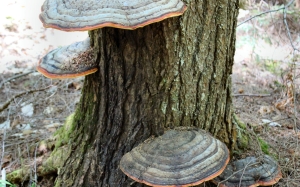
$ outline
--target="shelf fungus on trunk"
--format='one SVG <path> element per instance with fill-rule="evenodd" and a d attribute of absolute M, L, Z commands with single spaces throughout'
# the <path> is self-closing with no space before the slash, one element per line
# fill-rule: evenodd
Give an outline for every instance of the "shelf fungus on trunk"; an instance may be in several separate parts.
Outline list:
<path fill-rule="evenodd" d="M 182 15 L 187 7 L 182 1 L 178 0 L 118 0 L 120 1 L 112 0 L 63 0 L 65 1 L 57 0 L 46 0 L 42 7 L 42 12 L 39 19 L 43 22 L 44 26 L 66 31 L 83 31 L 92 30 L 104 27 L 112 27 L 124 29 L 134 29 L 148 25 L 155 22 L 158 22 L 167 18 Z"/>
<path fill-rule="evenodd" d="M 120 169 L 128 176 L 134 180 L 151 186 L 164 187 L 183 187 L 200 184 L 204 182 L 212 179 L 221 174 L 229 161 L 229 152 L 225 144 L 204 131 L 199 129 L 177 130 L 168 130 L 161 136 L 154 138 L 150 138 L 123 156 L 120 162 Z"/>
<path fill-rule="evenodd" d="M 220 187 L 247 187 L 266 186 L 270 186 L 278 182 L 282 177 L 280 169 L 277 162 L 269 156 L 265 155 L 261 159 L 254 157 L 247 157 L 244 159 L 239 160 L 229 163 L 223 173 L 212 181 Z"/>
<path fill-rule="evenodd" d="M 98 70 L 96 60 L 96 56 L 93 51 L 93 50 L 90 46 L 90 40 L 88 37 L 86 40 L 79 42 L 74 43 L 68 46 L 61 47 L 51 51 L 45 56 L 40 60 L 37 70 L 45 76 L 53 79 L 57 78 L 61 79 L 66 78 L 73 78 L 90 74 L 94 73 Z"/>
<path fill-rule="evenodd" d="M 48 27 L 65 31 L 87 31 L 107 27 L 113 27 L 123 29 L 136 29 L 165 19 L 171 17 L 182 15 L 187 8 L 185 4 L 179 0 L 129 0 L 131 1 L 121 0 L 117 1 L 113 0 L 46 0 L 42 6 L 42 11 L 39 17 L 43 23 L 44 27 Z M 97 71 L 96 57 L 93 54 L 92 49 L 84 43 L 76 43 L 69 46 L 53 50 L 44 57 L 40 62 L 37 68 L 39 72 L 50 78 L 70 78 L 87 75 Z"/>

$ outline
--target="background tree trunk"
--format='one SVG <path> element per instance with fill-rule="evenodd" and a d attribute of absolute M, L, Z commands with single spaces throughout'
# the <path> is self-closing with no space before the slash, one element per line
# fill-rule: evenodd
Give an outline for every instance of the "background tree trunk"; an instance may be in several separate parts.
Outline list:
<path fill-rule="evenodd" d="M 89 187 L 100 186 L 123 187 L 130 186 L 132 180 L 125 176 L 119 168 L 119 161 L 124 154 L 152 135 L 157 136 L 163 134 L 164 130 L 178 126 L 195 126 L 207 130 L 224 142 L 232 149 L 235 145 L 236 137 L 235 128 L 232 122 L 231 76 L 235 46 L 235 32 L 238 10 L 238 0 L 186 0 L 188 9 L 183 16 L 168 19 L 133 31 L 108 28 L 101 29 L 90 32 L 93 47 L 98 56 L 100 70 L 96 73 L 86 77 L 80 103 L 75 114 L 73 134 L 70 144 L 70 149 L 64 167 L 60 169 L 56 186 L 85 186 Z M 143 186 L 134 182 L 131 186 Z"/>

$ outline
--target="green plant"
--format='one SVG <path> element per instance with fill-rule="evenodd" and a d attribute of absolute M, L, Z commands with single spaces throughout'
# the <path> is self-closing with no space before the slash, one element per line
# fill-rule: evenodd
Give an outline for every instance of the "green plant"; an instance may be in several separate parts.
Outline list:
<path fill-rule="evenodd" d="M 262 152 L 263 152 L 268 155 L 270 154 L 269 151 L 269 145 L 266 143 L 268 142 L 266 142 L 262 139 L 258 137 L 258 139 Z"/>
<path fill-rule="evenodd" d="M 9 187 L 16 187 L 16 185 L 12 184 L 9 182 L 4 180 L 0 180 L 0 187 L 6 187 L 7 184 Z"/>
<path fill-rule="evenodd" d="M 34 181 L 30 186 L 31 187 L 37 187 L 37 185 Z"/>

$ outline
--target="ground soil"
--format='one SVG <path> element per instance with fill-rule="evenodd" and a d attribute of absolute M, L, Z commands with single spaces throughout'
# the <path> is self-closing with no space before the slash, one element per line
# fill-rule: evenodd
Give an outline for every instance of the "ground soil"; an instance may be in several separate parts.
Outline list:
<path fill-rule="evenodd" d="M 84 39 L 87 33 L 62 33 L 50 29 L 46 29 L 34 22 L 29 18 L 20 17 L 7 13 L 1 18 L 0 35 L 0 108 L 13 97 L 10 103 L 0 111 L 0 128 L 1 166 L 8 173 L 28 164 L 32 166 L 30 181 L 25 181 L 19 186 L 28 186 L 38 181 L 38 185 L 51 187 L 56 176 L 40 177 L 34 177 L 37 161 L 50 153 L 53 148 L 41 146 L 40 141 L 47 139 L 51 139 L 56 129 L 63 125 L 65 118 L 73 112 L 80 98 L 81 89 L 84 78 L 57 80 L 50 80 L 34 70 L 39 59 L 49 51 L 61 45 L 67 45 L 73 42 Z M 257 136 L 266 141 L 269 146 L 268 152 L 277 158 L 283 174 L 283 179 L 275 186 L 300 186 L 300 155 L 299 142 L 300 138 L 299 103 L 299 74 L 298 66 L 292 66 L 293 62 L 297 64 L 300 58 L 296 49 L 300 50 L 299 20 L 293 22 L 294 16 L 287 17 L 287 21 L 291 23 L 290 31 L 294 47 L 293 48 L 287 35 L 286 28 L 282 20 L 282 13 L 276 13 L 242 24 L 237 31 L 237 48 L 232 78 L 233 84 L 233 98 L 236 116 L 244 122 L 253 139 L 250 144 L 251 150 L 236 154 L 233 159 L 244 157 L 248 155 L 261 155 L 263 151 L 258 144 Z M 12 1 L 2 2 L 4 6 L 21 10 L 32 7 L 21 2 Z M 256 13 L 242 11 L 239 20 L 241 22 Z M 24 92 L 23 96 L 17 97 L 17 95 Z M 39 10 L 34 9 L 38 12 L 34 16 L 38 16 Z M 36 90 L 46 88 L 42 91 Z M 13 79 L 16 76 L 21 76 Z"/>

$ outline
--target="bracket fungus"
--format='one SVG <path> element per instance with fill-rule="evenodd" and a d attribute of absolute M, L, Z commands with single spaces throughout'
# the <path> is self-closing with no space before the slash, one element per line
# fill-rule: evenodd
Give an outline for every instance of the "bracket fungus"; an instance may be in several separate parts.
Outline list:
<path fill-rule="evenodd" d="M 280 169 L 277 162 L 272 158 L 270 156 L 264 155 L 262 159 L 258 159 L 255 157 L 247 157 L 244 159 L 238 160 L 228 164 L 226 168 L 223 173 L 212 181 L 220 187 L 248 187 L 265 186 L 269 186 L 274 184 L 278 182 L 282 177 Z"/>
<path fill-rule="evenodd" d="M 57 0 L 46 0 L 42 7 L 42 12 L 39 19 L 43 22 L 44 26 L 66 31 L 85 31 L 92 30 L 104 27 L 112 27 L 124 29 L 130 29 L 130 30 L 145 26 L 155 22 L 158 22 L 167 18 L 182 15 L 187 7 L 182 1 L 178 0 L 63 0 L 65 1 Z"/>
<path fill-rule="evenodd" d="M 37 70 L 45 76 L 52 79 L 57 78 L 73 78 L 90 74 L 95 72 L 98 70 L 96 62 L 96 56 L 90 46 L 90 40 L 88 37 L 86 40 L 79 42 L 74 43 L 68 46 L 63 47 L 55 49 L 51 51 L 45 56 L 40 60 Z"/>
<path fill-rule="evenodd" d="M 112 27 L 131 30 L 145 26 L 155 22 L 158 22 L 167 18 L 182 15 L 187 8 L 185 4 L 179 0 L 106 0 L 46 0 L 42 6 L 42 11 L 39 17 L 43 23 L 44 27 L 48 27 L 65 31 L 85 31 L 97 29 L 105 27 Z M 96 63 L 92 52 L 87 47 L 84 42 L 80 43 L 76 43 L 69 46 L 53 50 L 44 57 L 40 62 L 37 70 L 49 78 L 72 78 L 87 75 L 97 71 Z M 74 49 L 79 46 L 78 50 Z"/>
<path fill-rule="evenodd" d="M 164 187 L 183 187 L 200 184 L 213 178 L 221 174 L 229 161 L 229 152 L 225 144 L 215 138 L 202 130 L 191 129 L 189 130 L 172 130 L 166 131 L 163 135 L 156 138 L 150 138 L 123 156 L 120 162 L 120 169 L 128 176 L 134 180 L 151 186 Z"/>

